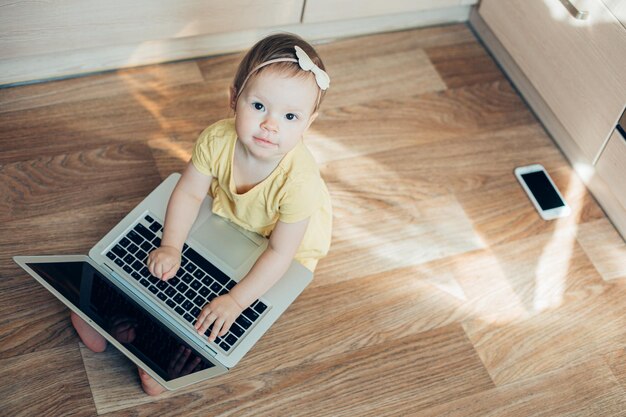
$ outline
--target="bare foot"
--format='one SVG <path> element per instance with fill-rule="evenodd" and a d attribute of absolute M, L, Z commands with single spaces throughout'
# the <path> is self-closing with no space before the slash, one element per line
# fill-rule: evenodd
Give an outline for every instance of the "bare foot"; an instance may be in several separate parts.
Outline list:
<path fill-rule="evenodd" d="M 142 386 L 145 393 L 151 396 L 156 396 L 166 391 L 166 389 L 162 386 L 147 373 L 142 369 L 138 367 L 138 371 Z"/>
<path fill-rule="evenodd" d="M 97 353 L 102 352 L 106 349 L 107 343 L 106 339 L 101 335 L 79 316 L 72 311 L 71 314 L 71 321 L 81 340 L 89 349 Z"/>

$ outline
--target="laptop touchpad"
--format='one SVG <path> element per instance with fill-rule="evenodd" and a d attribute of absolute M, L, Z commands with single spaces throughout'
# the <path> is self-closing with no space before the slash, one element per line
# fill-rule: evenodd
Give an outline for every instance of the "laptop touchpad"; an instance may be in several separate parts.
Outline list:
<path fill-rule="evenodd" d="M 238 229 L 237 226 L 215 215 L 210 215 L 192 234 L 192 238 L 234 269 L 236 269 L 250 257 L 257 249 L 260 246 Z"/>

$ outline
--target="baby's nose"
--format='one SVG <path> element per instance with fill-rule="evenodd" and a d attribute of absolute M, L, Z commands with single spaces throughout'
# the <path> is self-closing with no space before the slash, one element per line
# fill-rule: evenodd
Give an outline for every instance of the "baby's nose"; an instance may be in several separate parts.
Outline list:
<path fill-rule="evenodd" d="M 261 126 L 262 126 L 262 128 L 266 130 L 275 132 L 278 128 L 278 124 L 274 117 L 267 117 L 263 122 Z"/>

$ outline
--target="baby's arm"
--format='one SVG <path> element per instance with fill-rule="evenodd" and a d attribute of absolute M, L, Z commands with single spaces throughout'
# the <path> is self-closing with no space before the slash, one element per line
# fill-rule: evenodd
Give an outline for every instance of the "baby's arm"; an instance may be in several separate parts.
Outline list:
<path fill-rule="evenodd" d="M 195 325 L 201 335 L 215 322 L 208 340 L 214 341 L 217 336 L 224 336 L 241 312 L 267 291 L 284 275 L 291 263 L 304 236 L 309 222 L 308 218 L 299 222 L 293 223 L 278 222 L 272 232 L 267 249 L 263 252 L 247 275 L 227 294 L 216 298 L 203 309 Z"/>
<path fill-rule="evenodd" d="M 213 178 L 198 171 L 190 161 L 173 191 L 168 204 L 162 237 L 161 246 L 150 253 L 147 264 L 152 275 L 163 280 L 171 279 L 176 273 L 180 265 L 182 247 L 197 216 L 202 202 L 206 196 Z"/>

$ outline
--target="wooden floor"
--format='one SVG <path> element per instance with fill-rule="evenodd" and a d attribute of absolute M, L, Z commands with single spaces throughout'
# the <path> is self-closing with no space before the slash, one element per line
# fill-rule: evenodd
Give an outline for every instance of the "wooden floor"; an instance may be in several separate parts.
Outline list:
<path fill-rule="evenodd" d="M 334 201 L 334 223 L 332 252 L 319 264 L 315 280 L 230 374 L 152 399 L 141 392 L 135 367 L 112 348 L 95 355 L 81 346 L 71 326 L 66 308 L 11 261 L 13 255 L 83 254 L 167 175 L 184 167 L 198 133 L 208 124 L 228 116 L 227 91 L 240 55 L 186 61 L 0 90 L 0 415 L 76 415 L 375 416 L 386 415 L 457 416 L 626 416 L 626 245 L 545 131 L 466 25 L 460 24 L 336 41 L 319 46 L 333 84 L 306 141 L 316 157 Z M 513 176 L 513 167 L 531 163 L 544 164 L 574 210 L 570 218 L 542 222 Z"/>

